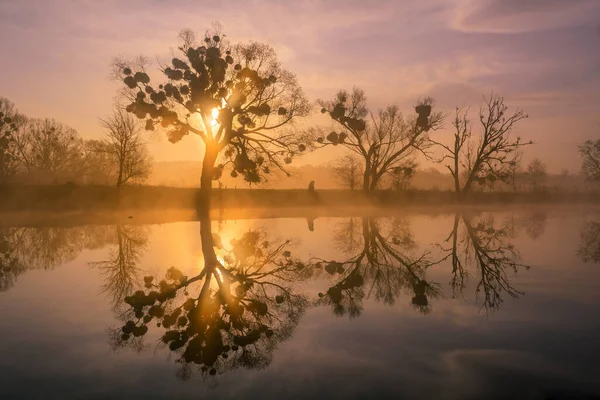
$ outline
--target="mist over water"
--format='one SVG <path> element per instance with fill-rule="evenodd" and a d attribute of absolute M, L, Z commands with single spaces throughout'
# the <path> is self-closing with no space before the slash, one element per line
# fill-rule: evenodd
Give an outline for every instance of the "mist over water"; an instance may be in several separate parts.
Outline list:
<path fill-rule="evenodd" d="M 271 398 L 283 396 L 294 398 L 546 398 L 568 396 L 585 399 L 600 394 L 597 335 L 600 327 L 600 294 L 597 289 L 600 257 L 600 210 L 594 208 L 526 207 L 497 211 L 448 212 L 423 210 L 328 217 L 250 219 L 226 219 L 146 224 L 124 217 L 107 225 L 3 226 L 0 230 L 2 273 L 0 280 L 0 384 L 5 398 L 61 398 L 61 392 L 76 398 Z M 213 249 L 219 268 L 206 265 L 208 249 Z"/>

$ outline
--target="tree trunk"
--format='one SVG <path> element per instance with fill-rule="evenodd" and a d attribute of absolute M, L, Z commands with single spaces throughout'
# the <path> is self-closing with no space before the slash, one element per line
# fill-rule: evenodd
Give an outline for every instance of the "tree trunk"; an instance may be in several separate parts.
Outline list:
<path fill-rule="evenodd" d="M 119 160 L 119 168 L 117 181 L 116 186 L 119 187 L 122 185 L 123 176 L 124 162 L 123 157 L 120 157 Z"/>
<path fill-rule="evenodd" d="M 370 185 L 370 173 L 369 169 L 365 169 L 363 176 L 363 190 L 365 194 L 368 194 L 369 193 Z"/>
<path fill-rule="evenodd" d="M 209 217 L 211 195 L 214 172 L 214 166 L 218 153 L 216 146 L 207 144 L 206 151 L 203 161 L 200 184 L 200 189 L 197 204 L 197 211 L 200 219 Z"/>
<path fill-rule="evenodd" d="M 206 218 L 200 220 L 200 228 L 201 244 L 203 256 L 205 264 L 205 268 L 208 270 L 217 266 L 218 262 L 214 248 L 214 243 L 212 233 L 211 220 Z"/>

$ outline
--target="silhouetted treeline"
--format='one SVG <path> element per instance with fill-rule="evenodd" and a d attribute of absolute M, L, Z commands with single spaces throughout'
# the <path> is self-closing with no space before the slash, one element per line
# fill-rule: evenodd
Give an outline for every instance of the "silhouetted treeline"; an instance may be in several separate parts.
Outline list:
<path fill-rule="evenodd" d="M 127 116 L 120 119 L 112 117 L 102 121 L 107 133 L 102 138 L 91 140 L 84 140 L 76 130 L 51 118 L 31 118 L 20 113 L 10 100 L 0 97 L 0 185 L 28 184 L 41 185 L 71 183 L 84 184 L 111 185 L 129 182 L 141 182 L 147 178 L 150 166 L 145 143 L 138 141 L 135 121 Z"/>

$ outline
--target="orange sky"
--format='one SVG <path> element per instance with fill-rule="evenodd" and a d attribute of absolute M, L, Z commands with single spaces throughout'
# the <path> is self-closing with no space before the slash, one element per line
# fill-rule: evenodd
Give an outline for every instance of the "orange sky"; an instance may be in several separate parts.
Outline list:
<path fill-rule="evenodd" d="M 467 104 L 476 106 L 482 95 L 492 90 L 505 96 L 508 104 L 524 108 L 531 117 L 519 126 L 519 134 L 538 143 L 526 151 L 525 162 L 537 155 L 547 162 L 552 173 L 564 167 L 576 172 L 579 168 L 578 142 L 600 136 L 600 2 L 596 0 L 493 0 L 369 1 L 350 0 L 277 2 L 256 0 L 240 2 L 229 0 L 217 2 L 183 1 L 51 0 L 0 1 L 0 47 L 4 56 L 0 71 L 0 95 L 12 99 L 24 114 L 36 117 L 53 117 L 75 128 L 86 138 L 96 137 L 102 132 L 97 119 L 109 113 L 117 85 L 109 80 L 111 60 L 116 56 L 128 58 L 143 54 L 154 60 L 169 60 L 178 43 L 177 34 L 182 28 L 191 28 L 201 35 L 217 19 L 231 41 L 257 40 L 273 45 L 285 66 L 296 73 L 310 100 L 332 97 L 337 90 L 355 85 L 365 89 L 372 108 L 395 102 L 408 112 L 418 97 L 429 95 L 435 97 L 440 108 L 448 110 Z M 173 146 L 160 134 L 149 145 L 155 160 L 196 160 L 203 151 L 197 138 L 190 136 Z M 299 159 L 298 163 L 323 163 L 341 152 L 324 150 Z M 449 138 L 449 130 L 435 134 Z"/>

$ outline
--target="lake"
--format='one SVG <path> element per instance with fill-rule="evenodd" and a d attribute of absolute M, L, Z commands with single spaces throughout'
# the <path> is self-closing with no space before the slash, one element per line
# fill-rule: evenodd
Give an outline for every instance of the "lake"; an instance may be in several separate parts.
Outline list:
<path fill-rule="evenodd" d="M 34 226 L 4 226 L 0 228 L 0 398 L 57 399 L 72 398 L 127 399 L 242 398 L 247 399 L 294 398 L 442 398 L 446 399 L 513 398 L 600 398 L 600 220 L 600 209 L 562 207 L 513 208 L 496 211 L 459 212 L 426 210 L 376 213 L 356 216 L 222 219 L 141 224 L 134 213 L 105 225 L 41 224 Z"/>

